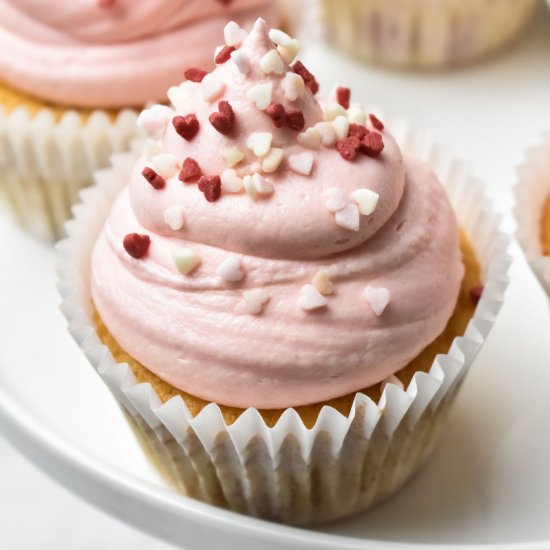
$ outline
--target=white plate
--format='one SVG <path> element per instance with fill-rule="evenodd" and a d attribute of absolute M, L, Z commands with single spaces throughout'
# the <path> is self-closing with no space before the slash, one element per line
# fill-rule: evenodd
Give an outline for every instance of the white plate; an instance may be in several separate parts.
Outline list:
<path fill-rule="evenodd" d="M 24 235 L 0 211 L 0 428 L 21 451 L 62 483 L 105 510 L 142 529 L 188 549 L 333 549 L 423 548 L 429 542 L 448 549 L 448 545 L 481 545 L 485 548 L 550 548 L 550 401 L 547 396 L 550 385 L 550 312 L 548 301 L 515 247 L 513 252 L 517 259 L 511 271 L 512 282 L 498 322 L 467 378 L 452 414 L 442 443 L 431 461 L 398 495 L 365 514 L 315 531 L 290 528 L 239 516 L 183 497 L 170 490 L 149 465 L 117 405 L 67 334 L 55 291 L 54 250 Z M 490 66 L 436 76 L 432 79 L 364 69 L 320 47 L 306 51 L 306 62 L 325 86 L 333 80 L 329 67 L 337 66 L 342 81 L 353 84 L 355 99 L 382 104 L 387 112 L 406 113 L 418 126 L 434 128 L 438 137 L 451 143 L 458 154 L 476 160 L 502 210 L 508 210 L 514 168 L 529 141 L 535 142 L 544 126 L 550 127 L 548 53 L 550 45 L 549 21 L 542 21 L 524 47 Z M 464 116 L 453 116 L 453 125 L 441 113 L 465 105 Z M 529 88 L 530 98 L 520 95 Z M 440 102 L 434 112 L 433 98 Z"/>

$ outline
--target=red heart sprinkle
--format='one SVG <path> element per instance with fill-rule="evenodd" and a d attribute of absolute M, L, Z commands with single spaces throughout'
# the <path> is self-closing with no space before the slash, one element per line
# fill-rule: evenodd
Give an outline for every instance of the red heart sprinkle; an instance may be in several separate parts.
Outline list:
<path fill-rule="evenodd" d="M 344 159 L 350 161 L 354 160 L 361 145 L 361 142 L 357 136 L 351 136 L 336 142 L 336 148 Z"/>
<path fill-rule="evenodd" d="M 378 157 L 384 149 L 384 144 L 381 135 L 376 132 L 370 132 L 361 139 L 361 151 L 366 155 L 372 157 Z"/>
<path fill-rule="evenodd" d="M 139 259 L 143 257 L 147 252 L 149 248 L 150 244 L 150 237 L 147 235 L 141 235 L 136 233 L 132 233 L 126 235 L 123 240 L 123 246 L 127 253 L 134 258 Z"/>
<path fill-rule="evenodd" d="M 232 46 L 227 46 L 226 44 L 219 52 L 216 56 L 215 59 L 215 63 L 218 64 L 222 64 L 228 61 L 232 52 L 236 50 L 236 48 Z"/>
<path fill-rule="evenodd" d="M 198 68 L 189 68 L 184 71 L 184 76 L 187 80 L 200 83 L 204 78 L 207 74 L 207 72 Z"/>
<path fill-rule="evenodd" d="M 234 0 L 218 0 L 219 3 L 225 6 L 227 6 Z"/>
<path fill-rule="evenodd" d="M 376 129 L 380 131 L 384 130 L 384 124 L 372 113 L 368 115 L 372 125 Z"/>
<path fill-rule="evenodd" d="M 336 97 L 337 101 L 344 109 L 348 109 L 350 104 L 350 100 L 351 92 L 349 88 L 345 87 L 337 87 L 336 92 Z"/>
<path fill-rule="evenodd" d="M 189 114 L 184 117 L 182 116 L 177 116 L 172 119 L 173 126 L 178 134 L 183 138 L 188 141 L 192 139 L 196 135 L 199 130 L 199 122 L 195 114 Z"/>
<path fill-rule="evenodd" d="M 199 179 L 198 184 L 199 190 L 202 191 L 205 197 L 208 202 L 215 202 L 220 198 L 221 194 L 221 181 L 220 177 L 216 175 L 217 176 L 203 176 Z"/>
<path fill-rule="evenodd" d="M 357 124 L 351 123 L 349 126 L 348 138 L 350 136 L 357 136 L 360 140 L 364 138 L 363 137 L 369 133 L 369 130 L 363 126 Z"/>
<path fill-rule="evenodd" d="M 158 174 L 150 167 L 145 167 L 142 172 L 142 174 L 149 184 L 154 188 L 158 190 L 163 188 L 166 183 L 165 179 Z"/>
<path fill-rule="evenodd" d="M 235 117 L 232 107 L 227 101 L 219 101 L 218 106 L 219 112 L 214 112 L 209 116 L 209 120 L 213 127 L 219 132 L 224 135 L 228 135 L 232 130 L 234 125 Z"/>
<path fill-rule="evenodd" d="M 470 289 L 470 297 L 475 306 L 478 304 L 482 296 L 484 290 L 484 286 L 477 286 L 479 287 L 474 287 Z"/>
<path fill-rule="evenodd" d="M 306 85 L 314 95 L 318 92 L 319 86 L 313 74 L 309 72 L 307 68 L 304 66 L 302 62 L 298 61 L 291 67 L 295 73 L 300 75 L 304 81 Z"/>
<path fill-rule="evenodd" d="M 285 109 L 283 105 L 279 103 L 272 103 L 267 107 L 266 112 L 270 118 L 273 120 L 275 127 L 280 128 L 284 126 L 286 121 L 286 114 Z"/>
<path fill-rule="evenodd" d="M 300 131 L 304 129 L 305 124 L 305 120 L 302 111 L 298 110 L 294 110 L 286 112 L 286 125 L 290 128 L 294 130 Z"/>
<path fill-rule="evenodd" d="M 190 183 L 198 181 L 202 174 L 202 172 L 196 160 L 192 158 L 188 157 L 184 161 L 179 176 L 179 180 L 185 183 Z"/>
<path fill-rule="evenodd" d="M 115 4 L 115 0 L 98 0 L 98 3 L 99 7 L 104 8 L 108 8 L 114 5 Z"/>

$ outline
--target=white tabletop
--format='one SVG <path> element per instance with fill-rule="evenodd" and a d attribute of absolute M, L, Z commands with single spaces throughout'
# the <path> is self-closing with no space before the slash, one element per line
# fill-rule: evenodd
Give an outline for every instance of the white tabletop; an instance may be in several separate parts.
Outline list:
<path fill-rule="evenodd" d="M 526 147 L 537 142 L 542 131 L 550 128 L 550 13 L 541 10 L 540 18 L 525 41 L 505 55 L 488 63 L 463 70 L 438 74 L 395 73 L 363 66 L 323 47 L 309 47 L 304 53 L 307 66 L 318 75 L 323 90 L 327 91 L 337 76 L 340 82 L 351 86 L 355 92 L 353 98 L 369 105 L 379 105 L 388 113 L 407 116 L 413 126 L 429 129 L 461 157 L 471 159 L 477 174 L 487 181 L 500 209 L 507 214 L 506 227 L 513 228 L 509 211 L 512 202 L 511 187 L 515 180 L 514 167 L 520 163 Z M 47 478 L 0 440 L 0 517 L 2 548 L 18 550 L 73 550 L 105 548 L 166 550 L 170 547 L 114 520 L 83 502 Z"/>

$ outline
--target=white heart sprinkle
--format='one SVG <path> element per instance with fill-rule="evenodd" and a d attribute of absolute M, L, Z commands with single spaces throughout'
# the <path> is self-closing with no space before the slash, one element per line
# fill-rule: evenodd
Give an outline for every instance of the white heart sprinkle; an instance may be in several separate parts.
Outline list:
<path fill-rule="evenodd" d="M 260 174 L 256 173 L 252 175 L 252 179 L 256 190 L 259 194 L 266 195 L 272 194 L 274 190 L 272 185 L 264 178 Z"/>
<path fill-rule="evenodd" d="M 224 260 L 218 267 L 216 272 L 219 277 L 228 282 L 237 282 L 243 279 L 245 275 L 244 271 L 242 267 L 240 258 L 233 256 Z"/>
<path fill-rule="evenodd" d="M 232 60 L 240 72 L 245 75 L 250 72 L 250 61 L 248 57 L 245 53 L 240 50 L 234 50 L 230 55 Z"/>
<path fill-rule="evenodd" d="M 177 112 L 184 112 L 188 114 L 194 112 L 194 108 L 190 100 L 192 87 L 197 85 L 195 83 L 187 81 L 178 86 L 173 86 L 168 89 L 167 96 Z"/>
<path fill-rule="evenodd" d="M 218 55 L 223 49 L 226 46 L 221 45 L 216 47 L 214 52 L 213 61 L 215 62 L 216 59 Z"/>
<path fill-rule="evenodd" d="M 234 147 L 223 149 L 220 151 L 221 155 L 225 160 L 229 168 L 233 167 L 237 164 L 244 158 L 244 154 L 240 150 L 239 148 L 234 146 Z"/>
<path fill-rule="evenodd" d="M 370 286 L 368 286 L 364 289 L 363 294 L 364 298 L 365 298 L 373 311 L 377 316 L 381 315 L 389 303 L 391 297 L 390 292 L 387 288 L 381 287 L 378 288 Z"/>
<path fill-rule="evenodd" d="M 265 110 L 270 105 L 272 98 L 272 83 L 266 84 L 260 84 L 253 87 L 248 90 L 246 96 L 248 100 L 255 103 L 257 108 L 261 110 Z"/>
<path fill-rule="evenodd" d="M 197 253 L 193 249 L 183 247 L 185 248 L 181 248 L 175 249 L 172 253 L 173 260 L 178 271 L 184 275 L 186 275 L 190 273 L 200 265 L 201 260 Z"/>
<path fill-rule="evenodd" d="M 290 101 L 294 101 L 305 94 L 305 84 L 301 76 L 293 72 L 288 71 L 282 81 L 282 87 L 284 91 L 285 97 L 287 99 Z"/>
<path fill-rule="evenodd" d="M 329 273 L 325 270 L 321 270 L 316 273 L 313 279 L 312 284 L 321 294 L 325 295 L 329 295 L 333 293 L 333 283 L 331 282 Z"/>
<path fill-rule="evenodd" d="M 274 28 L 269 31 L 269 37 L 272 42 L 279 46 L 291 46 L 293 39 L 286 33 L 278 29 Z"/>
<path fill-rule="evenodd" d="M 280 56 L 276 49 L 272 49 L 262 56 L 259 63 L 261 69 L 264 74 L 270 74 L 272 73 L 280 75 L 283 74 L 285 69 L 283 61 Z"/>
<path fill-rule="evenodd" d="M 308 152 L 292 155 L 289 156 L 288 161 L 289 167 L 295 172 L 305 175 L 309 175 L 313 167 L 314 158 L 312 153 Z"/>
<path fill-rule="evenodd" d="M 304 132 L 298 134 L 297 138 L 297 142 L 304 147 L 312 149 L 319 149 L 321 142 L 321 137 L 318 131 L 315 127 L 310 127 Z"/>
<path fill-rule="evenodd" d="M 224 39 L 227 46 L 239 46 L 243 42 L 247 35 L 247 31 L 243 29 L 234 21 L 230 21 L 225 25 L 224 30 Z"/>
<path fill-rule="evenodd" d="M 331 147 L 335 143 L 336 139 L 336 133 L 334 129 L 333 123 L 324 121 L 326 122 L 319 122 L 314 125 L 314 128 L 319 132 L 321 140 L 321 144 L 326 147 Z"/>
<path fill-rule="evenodd" d="M 157 141 L 151 139 L 147 139 L 145 143 L 143 151 L 143 155 L 148 159 L 146 160 L 150 160 L 154 157 L 162 153 L 162 149 Z"/>
<path fill-rule="evenodd" d="M 366 124 L 366 114 L 364 110 L 360 107 L 350 107 L 347 112 L 347 115 L 349 123 L 357 124 L 363 126 Z"/>
<path fill-rule="evenodd" d="M 223 191 L 229 193 L 239 193 L 243 188 L 243 180 L 239 177 L 234 169 L 225 169 L 221 174 L 220 178 Z"/>
<path fill-rule="evenodd" d="M 301 288 L 299 300 L 299 306 L 306 311 L 310 311 L 324 307 L 328 304 L 328 300 L 311 284 L 306 284 Z"/>
<path fill-rule="evenodd" d="M 278 45 L 277 49 L 283 60 L 288 64 L 292 63 L 298 54 L 300 50 L 300 42 L 296 39 L 292 39 L 288 45 L 282 46 L 284 45 Z"/>
<path fill-rule="evenodd" d="M 394 374 L 390 375 L 385 379 L 381 382 L 381 392 L 383 392 L 387 384 L 393 384 L 403 390 L 404 389 L 404 385 Z"/>
<path fill-rule="evenodd" d="M 256 200 L 257 196 L 257 191 L 255 186 L 254 181 L 251 175 L 247 175 L 243 177 L 243 186 L 246 193 L 251 199 Z"/>
<path fill-rule="evenodd" d="M 174 231 L 180 230 L 184 225 L 185 221 L 184 208 L 180 205 L 175 205 L 168 208 L 164 211 L 164 220 L 167 225 Z"/>
<path fill-rule="evenodd" d="M 369 215 L 373 213 L 376 208 L 379 199 L 379 195 L 375 192 L 371 190 L 364 188 L 355 190 L 352 194 L 352 198 L 357 204 L 359 208 L 359 212 L 363 215 Z"/>
<path fill-rule="evenodd" d="M 359 211 L 357 205 L 350 203 L 344 208 L 340 210 L 335 213 L 335 218 L 337 225 L 350 230 L 354 231 L 358 231 L 360 226 L 359 219 Z"/>
<path fill-rule="evenodd" d="M 156 104 L 148 108 L 143 110 L 138 117 L 137 121 L 137 125 L 145 131 L 152 132 L 159 130 L 164 129 L 166 125 L 173 115 L 173 110 L 164 105 Z"/>
<path fill-rule="evenodd" d="M 272 139 L 272 133 L 268 132 L 257 132 L 249 135 L 246 144 L 249 149 L 258 157 L 263 157 L 268 154 L 271 147 Z"/>
<path fill-rule="evenodd" d="M 261 289 L 254 289 L 250 290 L 245 290 L 242 294 L 246 311 L 251 314 L 257 314 L 261 313 L 263 309 L 265 304 L 269 301 L 269 296 L 267 292 Z"/>
<path fill-rule="evenodd" d="M 332 122 L 333 127 L 338 140 L 344 139 L 348 137 L 349 129 L 349 122 L 346 116 L 337 116 Z"/>
<path fill-rule="evenodd" d="M 267 173 L 271 173 L 277 170 L 281 163 L 284 157 L 284 153 L 283 149 L 277 148 L 272 147 L 269 151 L 267 155 L 263 157 L 262 170 Z"/>
<path fill-rule="evenodd" d="M 155 170 L 158 174 L 164 178 L 170 178 L 176 173 L 177 169 L 177 161 L 175 155 L 168 153 L 162 153 L 152 157 L 151 162 Z"/>
<path fill-rule="evenodd" d="M 338 116 L 346 116 L 346 110 L 339 104 L 334 102 L 330 102 L 325 106 L 324 111 L 324 117 L 326 121 L 330 121 L 334 120 Z"/>
<path fill-rule="evenodd" d="M 204 100 L 210 103 L 216 100 L 222 96 L 225 90 L 225 84 L 221 78 L 215 73 L 210 73 L 205 76 L 200 84 L 202 93 Z"/>
<path fill-rule="evenodd" d="M 335 213 L 347 207 L 350 201 L 347 195 L 339 188 L 335 187 L 331 187 L 326 190 L 324 194 L 326 198 L 325 206 L 330 212 Z"/>

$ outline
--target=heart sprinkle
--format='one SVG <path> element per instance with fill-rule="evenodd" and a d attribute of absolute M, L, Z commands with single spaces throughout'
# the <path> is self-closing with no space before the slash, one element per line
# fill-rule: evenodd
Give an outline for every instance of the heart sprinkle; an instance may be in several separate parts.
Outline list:
<path fill-rule="evenodd" d="M 213 127 L 220 133 L 224 135 L 230 134 L 234 126 L 235 118 L 234 112 L 228 101 L 220 101 L 218 104 L 218 112 L 213 113 L 209 116 L 209 120 Z"/>
<path fill-rule="evenodd" d="M 242 292 L 245 310 L 250 314 L 256 315 L 261 313 L 263 310 L 265 305 L 269 300 L 269 295 L 265 290 L 261 289 L 253 289 L 251 290 L 246 290 Z"/>
<path fill-rule="evenodd" d="M 285 109 L 283 105 L 279 103 L 272 103 L 267 107 L 266 112 L 271 119 L 273 120 L 275 127 L 280 128 L 284 126 L 286 122 L 286 113 Z"/>
<path fill-rule="evenodd" d="M 192 140 L 199 131 L 200 125 L 198 120 L 195 114 L 189 114 L 184 117 L 182 116 L 177 116 L 172 119 L 172 123 L 177 133 L 183 138 L 188 141 Z"/>
<path fill-rule="evenodd" d="M 236 47 L 240 45 L 247 36 L 247 32 L 243 29 L 234 21 L 229 21 L 224 28 L 224 36 L 225 42 L 227 46 L 232 46 Z"/>
<path fill-rule="evenodd" d="M 286 126 L 296 131 L 300 131 L 304 129 L 305 125 L 305 119 L 302 111 L 298 110 L 292 110 L 286 112 Z"/>
<path fill-rule="evenodd" d="M 350 203 L 345 207 L 335 213 L 335 220 L 338 225 L 346 229 L 354 231 L 358 231 L 360 226 L 359 214 L 359 210 L 356 204 Z"/>
<path fill-rule="evenodd" d="M 234 46 L 223 46 L 220 51 L 216 55 L 214 60 L 216 64 L 222 64 L 226 62 L 230 59 L 231 54 L 236 50 Z"/>
<path fill-rule="evenodd" d="M 134 258 L 139 259 L 145 256 L 148 251 L 150 244 L 150 238 L 148 235 L 144 235 L 135 233 L 131 233 L 126 235 L 123 240 L 123 246 L 127 253 Z"/>
<path fill-rule="evenodd" d="M 372 113 L 368 115 L 371 123 L 374 128 L 380 131 L 384 130 L 384 124 Z"/>
<path fill-rule="evenodd" d="M 248 138 L 246 144 L 249 149 L 253 151 L 254 155 L 258 157 L 264 157 L 269 151 L 271 147 L 272 139 L 272 133 L 268 132 L 258 132 L 254 133 L 251 133 Z"/>
<path fill-rule="evenodd" d="M 208 202 L 216 202 L 220 198 L 221 194 L 221 180 L 219 176 L 215 175 L 216 176 L 202 176 L 198 181 L 198 186 L 199 190 L 203 193 L 205 197 Z"/>
<path fill-rule="evenodd" d="M 339 105 L 341 105 L 345 110 L 349 109 L 350 103 L 350 99 L 351 93 L 350 88 L 344 87 L 336 87 L 336 99 Z"/>
<path fill-rule="evenodd" d="M 264 84 L 257 85 L 253 87 L 248 90 L 246 96 L 248 100 L 255 103 L 256 107 L 260 110 L 265 110 L 270 105 L 272 97 L 272 83 Z"/>
<path fill-rule="evenodd" d="M 245 275 L 244 271 L 242 268 L 240 257 L 232 256 L 223 261 L 217 268 L 217 275 L 225 281 L 230 282 L 237 282 L 243 279 Z"/>
<path fill-rule="evenodd" d="M 379 195 L 375 192 L 365 188 L 361 188 L 354 191 L 351 196 L 355 203 L 357 203 L 360 213 L 367 216 L 373 213 L 377 206 L 379 199 Z"/>
<path fill-rule="evenodd" d="M 166 184 L 166 181 L 150 167 L 145 167 L 142 172 L 143 176 L 150 185 L 154 188 L 158 190 L 164 188 Z"/>
<path fill-rule="evenodd" d="M 312 170 L 314 161 L 313 154 L 309 152 L 299 153 L 301 154 L 289 155 L 288 161 L 289 167 L 295 172 L 304 175 L 310 175 Z"/>
<path fill-rule="evenodd" d="M 378 287 L 367 286 L 362 293 L 364 297 L 375 314 L 375 315 L 379 316 L 383 313 L 390 301 L 390 291 L 386 288 L 382 287 Z"/>
<path fill-rule="evenodd" d="M 303 310 L 307 311 L 311 311 L 327 306 L 328 300 L 311 284 L 306 284 L 300 289 L 299 305 Z"/>
<path fill-rule="evenodd" d="M 250 72 L 250 61 L 246 54 L 240 50 L 236 50 L 232 52 L 230 57 L 240 72 L 245 75 Z"/>
<path fill-rule="evenodd" d="M 181 274 L 186 275 L 190 274 L 194 270 L 200 265 L 201 261 L 200 257 L 192 248 L 184 248 L 175 249 L 172 253 L 172 257 L 175 265 L 177 269 Z"/>
<path fill-rule="evenodd" d="M 179 180 L 185 183 L 192 183 L 198 181 L 202 174 L 202 172 L 196 160 L 188 156 L 184 161 L 179 176 Z"/>
<path fill-rule="evenodd" d="M 179 205 L 175 205 L 166 209 L 163 216 L 166 224 L 174 231 L 180 230 L 184 225 L 185 221 L 185 217 L 183 208 Z"/>
<path fill-rule="evenodd" d="M 321 270 L 316 273 L 313 279 L 312 283 L 315 288 L 323 295 L 330 295 L 334 292 L 333 284 L 330 279 L 329 273 L 325 270 Z"/>
<path fill-rule="evenodd" d="M 221 155 L 225 160 L 229 168 L 233 167 L 237 164 L 244 158 L 244 154 L 238 149 L 240 148 L 234 146 L 234 147 L 220 150 Z"/>
<path fill-rule="evenodd" d="M 200 83 L 208 73 L 201 69 L 192 67 L 194 68 L 189 68 L 184 71 L 184 77 L 188 80 L 192 82 Z"/>
<path fill-rule="evenodd" d="M 298 61 L 290 68 L 296 73 L 300 75 L 304 81 L 306 85 L 314 95 L 318 92 L 319 88 L 318 83 L 312 73 L 309 72 L 302 62 Z"/>
<path fill-rule="evenodd" d="M 361 146 L 361 142 L 358 137 L 352 136 L 336 142 L 336 148 L 339 152 L 342 157 L 346 160 L 351 161 L 355 159 L 359 150 Z"/>
<path fill-rule="evenodd" d="M 370 132 L 365 135 L 361 141 L 361 151 L 366 155 L 372 157 L 378 157 L 384 149 L 384 145 L 383 140 L 381 135 L 376 132 Z"/>

